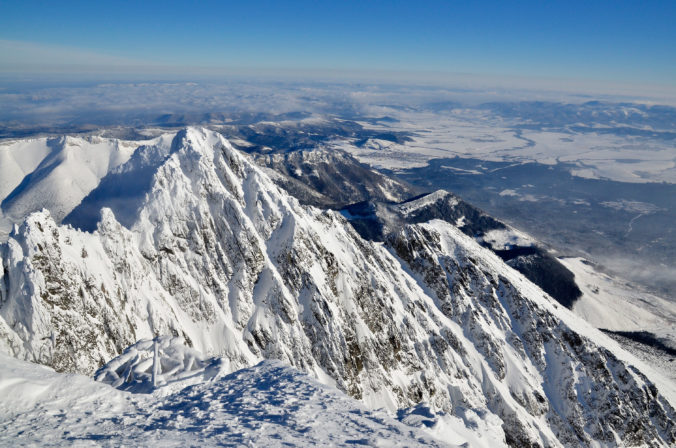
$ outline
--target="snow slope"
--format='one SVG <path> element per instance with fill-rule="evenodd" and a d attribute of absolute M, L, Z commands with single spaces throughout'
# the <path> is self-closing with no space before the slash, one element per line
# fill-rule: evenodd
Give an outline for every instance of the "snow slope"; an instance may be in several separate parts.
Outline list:
<path fill-rule="evenodd" d="M 340 214 L 304 206 L 278 189 L 264 172 L 232 148 L 222 136 L 203 129 L 188 128 L 175 136 L 166 157 L 158 164 L 133 220 L 121 225 L 110 208 L 104 208 L 96 232 L 89 233 L 56 223 L 47 211 L 31 214 L 2 247 L 3 269 L 0 284 L 0 350 L 66 372 L 92 373 L 138 340 L 159 335 L 181 336 L 195 350 L 221 357 L 222 370 L 231 372 L 254 365 L 264 359 L 277 359 L 347 393 L 372 409 L 400 410 L 423 404 L 465 428 L 467 441 L 486 433 L 512 446 L 559 446 L 639 444 L 664 447 L 676 442 L 675 385 L 625 351 L 618 344 L 559 305 L 488 250 L 447 222 L 439 221 L 403 226 L 381 245 L 362 240 Z M 132 159 L 119 170 L 134 173 Z"/>
<path fill-rule="evenodd" d="M 574 312 L 596 327 L 616 331 L 648 331 L 668 341 L 676 348 L 676 304 L 651 294 L 635 289 L 618 279 L 598 271 L 591 262 L 576 256 L 575 258 L 560 258 L 561 262 L 574 272 L 578 283 L 583 292 L 583 297 L 573 307 Z"/>
<path fill-rule="evenodd" d="M 408 224 L 424 223 L 434 219 L 439 219 L 447 222 L 473 238 L 481 245 L 489 248 L 510 266 L 520 272 L 563 305 L 570 308 L 581 293 L 574 280 L 574 275 L 557 260 L 543 247 L 533 239 L 519 231 L 499 221 L 447 191 L 440 190 L 395 204 L 372 201 L 356 203 L 339 211 L 363 238 L 375 241 L 383 241 L 387 235 Z"/>
<path fill-rule="evenodd" d="M 141 144 L 160 145 L 171 141 L 171 135 L 166 136 L 142 142 L 105 138 L 96 136 L 78 137 L 39 138 L 7 142 L 0 145 L 0 193 L 1 209 L 6 221 L 3 233 L 8 233 L 8 224 L 20 222 L 30 213 L 46 207 L 58 222 L 77 205 L 99 182 L 110 170 L 126 162 Z"/>
<path fill-rule="evenodd" d="M 15 188 L 19 185 L 24 177 L 35 169 L 40 163 L 52 150 L 49 143 L 55 143 L 54 139 L 49 141 L 45 138 L 27 139 L 0 143 L 0 197 L 3 199 Z"/>
<path fill-rule="evenodd" d="M 573 272 L 583 294 L 581 298 L 572 308 L 575 313 L 596 327 L 617 332 L 648 332 L 668 347 L 676 349 L 676 304 L 642 290 L 617 278 L 601 272 L 592 262 L 578 257 L 567 257 L 558 259 Z M 625 347 L 644 359 L 672 380 L 676 381 L 676 358 L 672 355 L 663 353 L 645 345 L 623 340 Z"/>
<path fill-rule="evenodd" d="M 391 447 L 422 445 L 435 447 L 450 446 L 433 438 L 422 430 L 400 423 L 382 412 L 370 411 L 362 404 L 296 370 L 274 361 L 266 361 L 228 375 L 219 359 L 214 359 L 193 378 L 159 388 L 150 394 L 135 394 L 121 391 L 83 376 L 59 374 L 47 368 L 27 363 L 0 354 L 0 442 L 4 446 L 150 446 L 172 447 L 195 446 L 267 446 L 271 447 L 316 446 L 348 446 L 361 445 Z"/>

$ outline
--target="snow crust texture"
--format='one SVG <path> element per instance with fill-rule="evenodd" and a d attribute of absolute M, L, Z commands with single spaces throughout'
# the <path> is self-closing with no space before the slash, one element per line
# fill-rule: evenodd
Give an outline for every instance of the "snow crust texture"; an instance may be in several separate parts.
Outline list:
<path fill-rule="evenodd" d="M 79 375 L 59 375 L 46 368 L 41 368 L 1 355 L 0 388 L 4 398 L 0 404 L 0 446 L 147 446 L 170 447 L 199 446 L 263 446 L 267 447 L 348 446 L 361 445 L 395 447 L 424 446 L 436 447 L 451 446 L 437 440 L 422 430 L 400 423 L 382 411 L 371 411 L 334 388 L 326 386 L 298 371 L 275 361 L 265 361 L 229 375 L 219 359 L 212 359 L 201 375 L 163 386 L 152 394 L 134 394 L 123 392 Z"/>
<path fill-rule="evenodd" d="M 197 351 L 222 358 L 218 368 L 227 373 L 255 365 L 263 359 L 275 359 L 307 373 L 365 403 L 370 409 L 383 408 L 393 412 L 423 403 L 432 411 L 447 414 L 457 429 L 455 443 L 485 440 L 489 433 L 510 446 L 673 445 L 676 441 L 673 385 L 629 355 L 600 332 L 583 323 L 489 251 L 445 221 L 404 226 L 381 244 L 363 241 L 340 214 L 302 206 L 275 186 L 272 180 L 217 133 L 191 127 L 178 133 L 157 168 L 132 220 L 122 225 L 116 218 L 114 196 L 93 233 L 57 224 L 47 211 L 31 214 L 2 247 L 3 268 L 0 283 L 0 349 L 15 357 L 51 366 L 57 371 L 91 374 L 140 339 L 162 335 L 179 337 Z M 195 400 L 208 390 L 185 389 L 170 409 L 184 409 L 181 400 Z M 130 376 L 108 365 L 109 383 Z M 117 170 L 133 174 L 136 155 Z M 137 375 L 148 373 L 136 364 Z"/>

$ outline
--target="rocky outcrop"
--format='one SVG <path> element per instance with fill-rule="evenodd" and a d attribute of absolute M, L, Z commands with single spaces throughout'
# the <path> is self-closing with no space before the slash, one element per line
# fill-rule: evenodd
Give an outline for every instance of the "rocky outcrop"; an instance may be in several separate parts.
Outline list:
<path fill-rule="evenodd" d="M 279 154 L 251 154 L 257 164 L 269 169 L 267 172 L 274 182 L 296 198 L 303 204 L 326 208 L 338 209 L 350 204 L 368 200 L 391 202 L 400 202 L 414 196 L 418 190 L 404 182 L 383 174 L 358 161 L 349 154 L 336 150 L 314 149 L 306 151 L 296 151 Z"/>
<path fill-rule="evenodd" d="M 399 203 L 384 203 L 373 200 L 352 204 L 341 211 L 362 237 L 375 241 L 383 241 L 393 232 L 408 224 L 424 223 L 434 219 L 439 219 L 454 225 L 465 234 L 473 238 L 481 245 L 489 249 L 567 308 L 571 309 L 574 302 L 581 297 L 581 292 L 575 281 L 575 276 L 542 246 L 531 238 L 499 221 L 451 193 L 443 190 L 440 190 Z"/>

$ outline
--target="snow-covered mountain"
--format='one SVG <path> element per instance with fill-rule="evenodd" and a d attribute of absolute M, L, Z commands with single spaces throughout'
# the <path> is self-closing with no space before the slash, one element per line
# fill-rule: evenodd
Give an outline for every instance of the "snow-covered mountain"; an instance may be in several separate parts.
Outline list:
<path fill-rule="evenodd" d="M 341 151 L 316 149 L 308 151 L 296 151 L 284 153 L 264 154 L 253 154 L 256 163 L 270 169 L 265 171 L 274 181 L 304 204 L 317 206 L 323 208 L 341 208 L 347 205 L 368 200 L 375 200 L 391 202 L 400 202 L 414 196 L 417 190 L 401 181 L 384 175 L 359 162 L 353 157 Z"/>
<path fill-rule="evenodd" d="M 676 381 L 676 303 L 664 299 L 639 288 L 623 280 L 604 273 L 597 265 L 585 259 L 577 257 L 559 259 L 565 265 L 575 274 L 576 283 L 580 285 L 583 295 L 574 305 L 573 311 L 592 325 L 604 330 L 621 343 L 624 347 L 645 360 L 652 366 L 662 371 L 665 376 Z"/>
<path fill-rule="evenodd" d="M 142 147 L 128 161 L 109 173 L 110 179 L 140 179 L 131 209 L 124 188 L 115 191 L 104 178 L 81 205 L 104 207 L 93 233 L 60 224 L 46 211 L 31 214 L 1 247 L 3 266 L 0 288 L 0 349 L 15 357 L 51 366 L 58 371 L 91 374 L 140 339 L 163 335 L 181 336 L 189 346 L 209 356 L 219 356 L 223 373 L 249 367 L 265 359 L 277 359 L 347 393 L 372 409 L 403 410 L 423 403 L 433 412 L 446 413 L 470 438 L 489 433 L 511 446 L 645 445 L 666 446 L 676 443 L 676 385 L 625 351 L 616 342 L 578 318 L 449 222 L 438 220 L 402 226 L 380 243 L 363 240 L 340 213 L 303 206 L 279 188 L 261 169 L 237 151 L 218 133 L 192 127 L 176 134 L 169 146 L 160 142 Z M 80 228 L 89 225 L 87 213 L 77 215 L 79 207 L 72 211 Z"/>
<path fill-rule="evenodd" d="M 443 190 L 439 190 L 432 193 L 421 195 L 399 203 L 386 203 L 373 200 L 356 203 L 342 209 L 341 212 L 364 238 L 376 241 L 383 241 L 393 232 L 408 224 L 424 223 L 434 219 L 443 220 L 455 226 L 468 236 L 472 237 L 481 245 L 490 249 L 512 267 L 520 272 L 563 305 L 570 308 L 582 294 L 576 282 L 573 274 L 534 239 L 496 219 L 451 193 Z"/>
<path fill-rule="evenodd" d="M 27 214 L 45 208 L 49 209 L 58 222 L 69 213 L 99 182 L 109 171 L 126 162 L 139 146 L 145 143 L 160 146 L 171 142 L 171 135 L 165 135 L 156 139 L 145 141 L 128 141 L 94 136 L 80 137 L 67 136 L 52 138 L 47 137 L 10 141 L 0 145 L 0 240 L 4 240 L 13 223 L 21 222 Z"/>

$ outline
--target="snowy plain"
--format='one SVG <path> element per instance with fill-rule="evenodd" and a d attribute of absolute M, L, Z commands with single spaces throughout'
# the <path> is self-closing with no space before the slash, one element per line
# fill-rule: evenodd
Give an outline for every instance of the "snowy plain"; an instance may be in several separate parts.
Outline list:
<path fill-rule="evenodd" d="M 358 147 L 348 140 L 332 141 L 329 146 L 349 152 L 361 161 L 377 168 L 382 168 L 395 171 L 415 167 L 424 167 L 428 161 L 438 158 L 475 158 L 489 161 L 518 163 L 535 162 L 547 165 L 567 163 L 577 166 L 571 173 L 580 177 L 598 179 L 608 179 L 623 182 L 663 182 L 676 183 L 676 160 L 673 141 L 665 141 L 644 136 L 618 135 L 607 132 L 602 128 L 579 129 L 572 126 L 564 130 L 530 129 L 519 129 L 524 124 L 514 120 L 499 118 L 488 112 L 459 108 L 444 114 L 426 111 L 401 111 L 389 109 L 382 112 L 394 117 L 397 121 L 359 122 L 363 127 L 385 133 L 394 131 L 410 133 L 412 141 L 403 143 L 374 139 Z M 473 174 L 468 170 L 464 174 Z"/>

